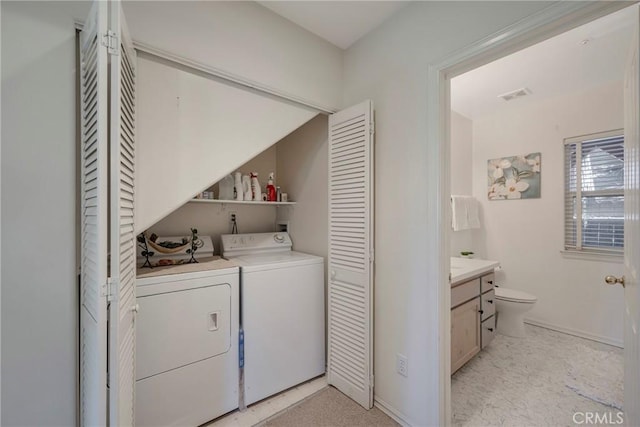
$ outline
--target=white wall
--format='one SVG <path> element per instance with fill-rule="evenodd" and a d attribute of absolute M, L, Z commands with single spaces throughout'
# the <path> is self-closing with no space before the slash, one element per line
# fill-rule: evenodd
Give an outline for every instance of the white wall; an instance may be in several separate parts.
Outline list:
<path fill-rule="evenodd" d="M 274 231 L 277 210 L 276 206 L 256 205 L 249 205 L 193 203 L 187 203 L 155 224 L 148 228 L 149 233 L 155 233 L 161 236 L 187 236 L 191 227 L 198 229 L 199 234 L 212 236 L 216 255 L 220 253 L 220 235 L 231 233 L 232 224 L 230 220 L 230 214 L 235 212 L 239 233 L 265 232 Z M 269 172 L 276 172 L 276 144 L 242 166 L 237 169 L 243 173 L 258 172 L 259 180 L 264 193 Z M 214 185 L 211 189 L 215 192 L 215 198 L 219 197 L 218 185 Z"/>
<path fill-rule="evenodd" d="M 220 253 L 219 235 L 231 232 L 230 214 L 235 212 L 240 233 L 265 232 L 274 231 L 276 220 L 289 221 L 291 235 L 295 250 L 310 253 L 326 258 L 328 241 L 328 175 L 327 116 L 320 114 L 283 139 L 239 168 L 243 172 L 258 171 L 262 191 L 265 192 L 269 172 L 275 172 L 275 184 L 288 194 L 289 200 L 297 202 L 295 206 L 231 205 L 188 203 L 178 209 L 152 226 L 147 230 L 162 236 L 187 235 L 190 227 L 198 228 L 200 234 L 213 236 L 216 255 Z M 218 184 L 211 187 L 218 198 Z"/>
<path fill-rule="evenodd" d="M 621 345 L 623 340 L 623 288 L 604 285 L 603 278 L 609 274 L 622 275 L 622 260 L 611 262 L 569 258 L 559 253 L 564 247 L 564 165 L 563 138 L 623 128 L 623 95 L 622 82 L 617 82 L 583 92 L 559 97 L 521 106 L 515 101 L 509 110 L 473 120 L 473 193 L 482 205 L 484 227 L 476 242 L 481 256 L 501 261 L 504 273 L 498 279 L 504 286 L 525 291 L 537 296 L 538 301 L 528 316 L 531 320 L 569 331 Z M 541 198 L 516 201 L 487 201 L 487 160 L 507 156 L 532 153 L 541 151 Z"/>
<path fill-rule="evenodd" d="M 450 186 L 452 195 L 472 195 L 472 128 L 473 124 L 471 120 L 461 114 L 451 111 L 450 120 Z M 473 235 L 478 232 L 475 230 L 465 230 L 455 231 L 451 230 L 450 237 L 450 248 L 451 256 L 459 256 L 461 251 L 475 251 Z"/>
<path fill-rule="evenodd" d="M 328 247 L 328 117 L 324 115 L 319 115 L 282 140 L 277 145 L 277 166 L 276 185 L 281 186 L 282 191 L 287 193 L 290 199 L 297 202 L 296 206 L 278 208 L 278 219 L 288 220 L 291 229 L 290 233 L 294 244 L 294 250 L 305 252 L 324 257 L 326 262 Z"/>
<path fill-rule="evenodd" d="M 2 117 L 1 214 L 3 267 L 2 280 L 2 425 L 76 425 L 78 302 L 76 248 L 76 154 L 75 19 L 82 20 L 89 11 L 88 2 L 2 2 Z M 136 4 L 125 2 L 128 23 L 134 37 L 138 40 L 260 83 L 322 104 L 339 105 L 341 101 L 342 51 L 252 2 L 143 2 Z M 165 153 L 164 161 L 170 162 L 172 153 Z"/>
<path fill-rule="evenodd" d="M 137 232 L 144 230 L 179 207 L 191 198 L 269 147 L 316 115 L 315 111 L 212 79 L 149 59 L 138 58 L 137 81 L 137 104 L 135 228 Z"/>
<path fill-rule="evenodd" d="M 429 235 L 426 230 L 437 218 L 427 215 L 428 205 L 438 196 L 427 192 L 421 185 L 427 177 L 426 158 L 427 77 L 429 63 L 435 63 L 445 56 L 499 30 L 548 5 L 543 2 L 475 2 L 413 2 L 347 50 L 345 57 L 345 105 L 351 105 L 368 98 L 374 101 L 376 112 L 376 186 L 375 223 L 376 243 L 375 304 L 375 396 L 378 404 L 382 404 L 412 425 L 438 425 L 440 398 L 438 387 L 439 367 L 436 349 L 439 341 L 438 324 L 437 271 L 427 269 L 428 259 L 437 254 L 428 252 Z M 408 355 L 408 377 L 401 377 L 395 370 L 396 352 Z"/>
<path fill-rule="evenodd" d="M 236 1 L 126 1 L 124 6 L 132 37 L 136 40 L 166 51 L 266 86 L 327 107 L 340 107 L 342 92 L 342 50 L 254 2 Z"/>
<path fill-rule="evenodd" d="M 8 2 L 2 1 L 2 163 L 1 168 L 2 226 L 2 365 L 1 369 L 2 405 L 2 425 L 67 426 L 76 424 L 76 404 L 78 360 L 78 301 L 76 259 L 76 98 L 74 11 L 82 15 L 88 12 L 88 6 L 80 2 L 64 4 L 52 2 Z"/>

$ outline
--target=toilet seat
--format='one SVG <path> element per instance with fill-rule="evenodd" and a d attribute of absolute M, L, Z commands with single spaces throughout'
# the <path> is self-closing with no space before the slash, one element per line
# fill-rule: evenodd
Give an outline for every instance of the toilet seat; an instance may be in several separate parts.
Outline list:
<path fill-rule="evenodd" d="M 495 294 L 495 298 L 504 301 L 518 303 L 529 303 L 531 304 L 537 302 L 537 297 L 522 291 L 500 287 L 494 287 Z"/>

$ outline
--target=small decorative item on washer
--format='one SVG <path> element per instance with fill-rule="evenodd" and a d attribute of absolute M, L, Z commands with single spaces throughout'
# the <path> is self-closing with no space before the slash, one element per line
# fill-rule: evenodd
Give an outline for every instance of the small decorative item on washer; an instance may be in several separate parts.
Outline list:
<path fill-rule="evenodd" d="M 142 266 L 142 268 L 146 267 L 153 268 L 150 262 L 149 258 L 155 254 L 154 252 L 150 250 L 147 244 L 147 240 L 144 232 L 137 235 L 137 242 L 138 246 L 142 249 L 141 256 L 145 257 L 145 261 Z"/>
<path fill-rule="evenodd" d="M 288 193 L 281 193 L 281 201 L 283 202 L 287 202 L 288 200 Z"/>
<path fill-rule="evenodd" d="M 185 251 L 186 253 L 191 255 L 191 256 L 187 263 L 199 263 L 195 257 L 195 252 L 200 248 L 204 246 L 204 242 L 198 238 L 198 232 L 196 228 L 191 228 L 191 237 L 190 241 L 191 247 Z"/>

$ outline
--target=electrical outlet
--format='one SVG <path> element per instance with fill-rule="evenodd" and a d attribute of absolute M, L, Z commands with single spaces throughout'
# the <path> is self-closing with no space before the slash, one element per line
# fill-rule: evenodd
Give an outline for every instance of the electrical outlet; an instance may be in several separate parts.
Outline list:
<path fill-rule="evenodd" d="M 399 353 L 397 353 L 396 358 L 396 372 L 405 377 L 409 376 L 408 375 L 408 360 L 406 356 Z"/>

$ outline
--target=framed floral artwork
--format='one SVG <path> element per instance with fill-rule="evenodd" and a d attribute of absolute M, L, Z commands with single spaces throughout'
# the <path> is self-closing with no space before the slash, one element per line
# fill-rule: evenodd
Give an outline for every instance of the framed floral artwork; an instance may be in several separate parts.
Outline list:
<path fill-rule="evenodd" d="M 541 198 L 540 194 L 541 153 L 530 153 L 530 154 L 507 157 L 492 160 L 488 160 L 488 200 L 494 200 L 526 199 L 533 198 Z"/>

